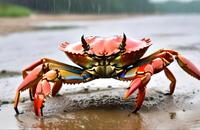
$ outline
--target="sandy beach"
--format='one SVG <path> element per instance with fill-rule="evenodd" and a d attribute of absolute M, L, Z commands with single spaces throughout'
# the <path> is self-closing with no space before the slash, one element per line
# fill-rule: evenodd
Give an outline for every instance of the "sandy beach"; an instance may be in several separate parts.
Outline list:
<path fill-rule="evenodd" d="M 38 30 L 44 30 L 44 28 L 38 28 L 35 26 L 32 25 L 38 25 L 36 24 L 43 23 L 53 21 L 61 21 L 65 22 L 70 21 L 80 21 L 78 20 L 85 21 L 91 21 L 89 20 L 96 21 L 108 19 L 117 19 L 129 17 L 129 15 L 49 15 L 35 14 L 30 15 L 32 16 L 14 18 L 10 17 L 1 17 L 0 20 L 0 33 L 1 35 L 5 35 L 10 33 L 17 32 L 31 31 Z M 130 16 L 132 16 L 131 14 Z"/>

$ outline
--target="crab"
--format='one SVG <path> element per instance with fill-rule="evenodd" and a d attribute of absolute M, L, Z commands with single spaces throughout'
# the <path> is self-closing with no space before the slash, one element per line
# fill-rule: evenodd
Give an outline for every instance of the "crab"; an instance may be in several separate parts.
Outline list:
<path fill-rule="evenodd" d="M 152 44 L 150 38 L 144 38 L 140 40 L 135 40 L 131 38 L 127 38 L 125 34 L 116 36 L 108 37 L 102 37 L 92 36 L 85 38 L 82 35 L 81 41 L 73 44 L 70 44 L 66 42 L 62 43 L 58 48 L 65 53 L 73 62 L 80 67 L 76 67 L 47 58 L 43 58 L 37 61 L 26 68 L 22 72 L 23 80 L 17 90 L 15 99 L 14 108 L 17 114 L 20 114 L 17 107 L 19 102 L 20 94 L 23 90 L 29 89 L 30 99 L 34 101 L 34 109 L 36 116 L 43 116 L 43 112 L 44 102 L 46 98 L 50 96 L 54 97 L 59 91 L 63 83 L 71 84 L 72 83 L 74 84 L 79 83 L 88 82 L 95 79 L 102 78 L 113 78 L 118 80 L 127 81 L 131 81 L 130 85 L 125 93 L 123 98 L 126 100 L 138 89 L 138 92 L 135 103 L 135 107 L 132 112 L 134 113 L 138 111 L 141 107 L 144 100 L 146 91 L 146 87 L 152 76 L 162 71 L 164 71 L 167 77 L 171 81 L 168 94 L 166 95 L 171 95 L 174 93 L 176 82 L 176 80 L 172 72 L 166 67 L 176 59 L 180 67 L 186 72 L 200 81 L 200 70 L 191 62 L 183 56 L 178 52 L 173 50 L 165 49 L 161 49 L 150 55 L 145 57 L 143 56 L 147 50 Z"/>

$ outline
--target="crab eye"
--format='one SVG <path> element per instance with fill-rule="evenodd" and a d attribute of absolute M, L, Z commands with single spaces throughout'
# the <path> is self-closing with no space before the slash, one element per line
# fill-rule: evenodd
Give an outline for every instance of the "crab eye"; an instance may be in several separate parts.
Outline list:
<path fill-rule="evenodd" d="M 126 40 L 126 36 L 127 35 L 123 34 L 123 38 L 121 44 L 119 46 L 120 52 L 125 52 Z"/>
<path fill-rule="evenodd" d="M 90 50 L 90 46 L 89 45 L 84 38 L 84 34 L 81 38 L 82 46 L 84 50 L 82 51 L 86 52 Z"/>

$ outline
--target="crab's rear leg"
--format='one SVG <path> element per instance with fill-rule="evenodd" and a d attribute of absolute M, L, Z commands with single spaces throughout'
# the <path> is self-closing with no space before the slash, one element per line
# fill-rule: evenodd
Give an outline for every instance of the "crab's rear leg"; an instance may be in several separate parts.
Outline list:
<path fill-rule="evenodd" d="M 170 92 L 168 93 L 165 94 L 167 95 L 172 95 L 174 92 L 176 84 L 176 80 L 172 72 L 166 67 L 164 69 L 165 74 L 170 81 L 171 81 L 170 86 Z"/>
<path fill-rule="evenodd" d="M 180 67 L 186 72 L 197 79 L 200 80 L 200 69 L 189 60 L 182 55 L 176 51 L 172 50 L 162 50 L 164 54 L 164 52 L 165 52 L 170 54 L 174 56 L 175 56 L 175 58 L 177 61 Z"/>
<path fill-rule="evenodd" d="M 167 67 L 169 65 L 174 61 L 174 56 L 177 61 L 180 67 L 186 72 L 197 79 L 200 80 L 200 69 L 199 69 L 190 61 L 177 52 L 173 50 L 164 50 L 162 49 L 158 51 L 147 57 L 143 59 L 140 60 L 142 61 L 138 64 L 145 62 L 148 63 L 152 62 L 153 67 L 154 65 L 155 72 L 153 73 L 157 73 L 163 70 L 164 70 L 165 73 L 167 77 L 171 82 L 170 87 L 170 92 L 166 94 L 172 95 L 174 91 L 176 83 L 176 80 L 172 73 Z"/>
<path fill-rule="evenodd" d="M 196 66 L 190 61 L 186 58 L 179 54 L 177 55 L 175 56 L 177 57 L 175 57 L 180 67 L 186 72 L 197 79 L 200 80 L 200 69 L 196 68 L 198 67 Z"/>
<path fill-rule="evenodd" d="M 165 63 L 168 65 L 172 62 L 174 58 L 172 57 L 174 56 L 178 63 L 181 68 L 186 72 L 197 79 L 200 80 L 200 69 L 189 60 L 176 51 L 172 50 L 168 50 L 162 49 L 145 58 L 142 60 L 151 61 L 156 58 L 162 58 L 166 59 L 167 62 Z"/>

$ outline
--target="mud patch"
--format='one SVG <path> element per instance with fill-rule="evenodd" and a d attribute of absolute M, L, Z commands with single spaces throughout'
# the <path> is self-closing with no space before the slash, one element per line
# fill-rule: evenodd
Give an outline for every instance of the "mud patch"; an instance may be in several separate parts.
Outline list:
<path fill-rule="evenodd" d="M 62 26 L 58 25 L 60 26 L 32 26 L 32 30 L 37 31 L 44 30 L 42 31 L 49 30 L 62 30 L 73 29 L 82 28 L 82 26 L 71 26 L 73 25 L 69 26 L 65 25 L 64 27 L 64 25 Z"/>
<path fill-rule="evenodd" d="M 20 72 L 12 71 L 5 70 L 1 70 L 0 73 L 0 78 L 5 78 L 9 77 L 18 76 L 22 74 Z"/>
<path fill-rule="evenodd" d="M 151 36 L 162 37 L 179 37 L 187 35 L 188 34 L 182 33 L 161 33 L 157 34 L 151 34 Z"/>
<path fill-rule="evenodd" d="M 178 50 L 189 51 L 199 51 L 200 49 L 200 43 L 195 43 L 197 44 L 185 44 L 182 46 L 178 45 L 180 46 L 178 46 L 174 48 Z"/>
<path fill-rule="evenodd" d="M 99 91 L 90 93 L 86 93 L 68 94 L 64 94 L 64 95 L 52 98 L 48 98 L 45 103 L 44 111 L 44 115 L 47 116 L 51 116 L 60 113 L 66 112 L 66 113 L 70 112 L 74 112 L 87 109 L 103 108 L 104 109 L 113 109 L 113 108 L 121 110 L 125 109 L 131 111 L 133 110 L 134 106 L 134 104 L 133 106 L 135 100 L 136 94 L 130 97 L 130 99 L 126 101 L 122 98 L 126 90 L 124 89 L 113 89 L 111 90 Z M 149 89 L 148 92 L 142 107 L 142 111 L 147 111 L 161 103 L 164 99 L 165 98 L 161 93 L 157 93 L 154 89 Z M 32 106 L 30 101 L 23 103 L 20 109 L 24 111 L 25 115 L 28 111 L 32 111 Z"/>

